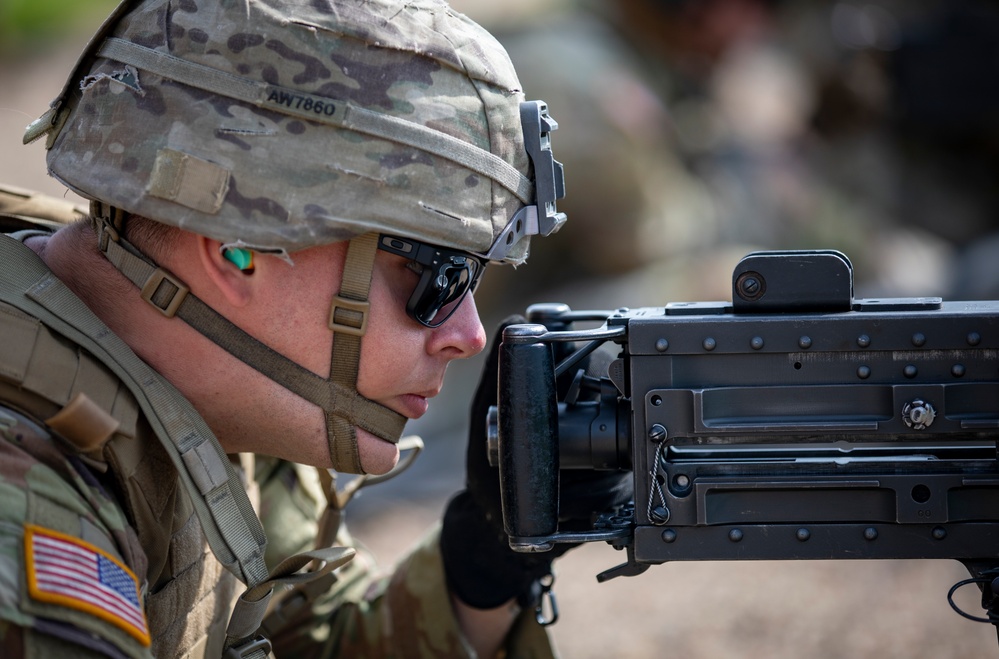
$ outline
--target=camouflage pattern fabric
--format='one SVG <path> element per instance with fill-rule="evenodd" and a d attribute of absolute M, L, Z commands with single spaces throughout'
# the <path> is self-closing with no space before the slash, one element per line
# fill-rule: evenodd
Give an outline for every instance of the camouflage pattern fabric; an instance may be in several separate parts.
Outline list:
<path fill-rule="evenodd" d="M 439 546 L 439 528 L 434 528 L 388 575 L 379 571 L 372 556 L 361 547 L 352 563 L 339 570 L 337 584 L 312 605 L 288 621 L 283 631 L 272 637 L 276 657 L 294 657 L 304 659 L 361 656 L 372 659 L 395 657 L 429 658 L 474 656 L 450 614 L 451 604 L 445 581 Z M 299 552 L 307 549 L 315 535 L 317 518 L 323 505 L 323 497 L 313 470 L 273 459 L 257 459 L 256 477 L 261 486 L 261 517 L 270 538 L 281 546 L 275 555 Z M 547 635 L 536 622 L 533 610 L 526 610 L 517 620 L 505 647 L 506 656 L 528 659 L 541 659 L 555 656 Z M 342 527 L 336 543 L 348 546 L 357 546 L 346 529 Z"/>
<path fill-rule="evenodd" d="M 137 3 L 93 45 L 70 80 L 58 111 L 45 119 L 54 122 L 47 162 L 53 175 L 86 198 L 97 198 L 123 209 L 229 243 L 290 252 L 371 232 L 389 232 L 472 252 L 485 252 L 514 215 L 527 201 L 493 177 L 461 164 L 451 147 L 471 147 L 480 160 L 500 163 L 531 188 L 518 107 L 524 96 L 506 51 L 481 27 L 439 1 L 329 0 L 307 3 L 149 0 Z M 160 63 L 175 58 L 197 66 L 212 90 L 200 89 L 97 54 L 108 42 L 129 45 Z M 349 127 L 327 123 L 356 115 L 407 131 L 415 128 L 429 141 L 419 149 L 392 135 L 375 137 L 348 120 Z M 256 85 L 256 101 L 236 100 L 225 82 L 241 88 Z M 516 245 L 506 259 L 517 264 L 526 258 L 527 239 Z"/>
<path fill-rule="evenodd" d="M 439 613 L 451 610 L 450 596 L 444 586 L 443 564 L 439 548 L 439 529 L 433 529 L 420 545 L 398 564 L 391 575 L 374 581 L 359 578 L 342 580 L 342 592 L 332 591 L 309 612 L 274 639 L 277 656 L 324 659 L 332 657 L 367 657 L 372 659 L 453 657 L 458 658 L 475 656 L 460 632 L 452 616 Z M 504 656 L 528 659 L 545 659 L 555 656 L 546 634 L 535 620 L 533 610 L 524 610 L 518 617 L 503 649 Z"/>
<path fill-rule="evenodd" d="M 0 528 L 4 529 L 0 535 L 0 632 L 6 656 L 44 656 L 44 648 L 60 656 L 69 656 L 58 650 L 61 641 L 77 647 L 78 656 L 104 656 L 115 651 L 130 657 L 150 657 L 148 638 L 144 642 L 126 632 L 122 625 L 106 621 L 77 607 L 42 601 L 26 593 L 29 574 L 25 561 L 25 527 L 28 522 L 53 531 L 75 535 L 124 562 L 126 554 L 132 554 L 127 562 L 134 571 L 144 571 L 145 555 L 136 551 L 138 542 L 122 510 L 115 506 L 87 469 L 64 454 L 44 428 L 9 408 L 0 406 Z"/>
<path fill-rule="evenodd" d="M 237 580 L 214 559 L 193 508 L 168 455 L 140 413 L 137 402 L 113 373 L 95 358 L 30 315 L 7 304 L 0 304 L 0 332 L 6 339 L 0 351 L 1 488 L 6 492 L 0 507 L 6 563 L 10 577 L 3 585 L 1 618 L 19 629 L 7 632 L 24 640 L 24 656 L 57 656 L 63 645 L 81 645 L 103 656 L 173 656 L 175 648 L 196 648 L 208 655 L 219 655 Z M 69 426 L 58 435 L 43 420 L 56 426 L 56 415 L 83 396 L 118 425 L 109 439 L 98 446 L 81 446 Z M 58 563 L 55 573 L 43 573 L 32 543 L 39 532 L 68 542 L 47 555 Z M 74 590 L 65 592 L 57 581 L 44 588 L 42 578 L 65 577 Z M 128 600 L 138 612 L 126 619 Z M 64 573 L 66 564 L 79 570 Z"/>

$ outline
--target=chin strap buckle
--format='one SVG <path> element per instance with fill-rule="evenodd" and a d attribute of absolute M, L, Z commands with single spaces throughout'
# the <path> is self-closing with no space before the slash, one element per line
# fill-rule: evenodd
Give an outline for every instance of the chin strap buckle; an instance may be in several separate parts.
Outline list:
<path fill-rule="evenodd" d="M 95 232 L 98 236 L 98 245 L 102 253 L 107 253 L 109 241 L 118 243 L 123 232 L 126 214 L 123 210 L 100 201 L 93 200 L 90 204 L 90 212 L 93 219 Z"/>

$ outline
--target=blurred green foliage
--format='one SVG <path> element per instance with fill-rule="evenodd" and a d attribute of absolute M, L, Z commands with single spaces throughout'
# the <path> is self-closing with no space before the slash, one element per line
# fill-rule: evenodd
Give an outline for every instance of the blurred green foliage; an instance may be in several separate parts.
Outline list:
<path fill-rule="evenodd" d="M 0 56 L 8 57 L 31 54 L 47 48 L 60 39 L 81 30 L 94 30 L 112 10 L 118 4 L 118 0 L 0 0 Z"/>

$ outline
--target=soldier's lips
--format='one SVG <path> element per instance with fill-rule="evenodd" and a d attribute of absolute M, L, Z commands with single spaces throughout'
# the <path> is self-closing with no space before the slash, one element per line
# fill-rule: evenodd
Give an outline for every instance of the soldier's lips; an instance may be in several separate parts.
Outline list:
<path fill-rule="evenodd" d="M 434 392 L 429 392 L 424 394 L 417 394 L 413 393 L 400 395 L 394 399 L 398 405 L 397 412 L 410 419 L 417 419 L 423 416 L 427 412 L 429 405 L 429 399 L 437 394 Z"/>

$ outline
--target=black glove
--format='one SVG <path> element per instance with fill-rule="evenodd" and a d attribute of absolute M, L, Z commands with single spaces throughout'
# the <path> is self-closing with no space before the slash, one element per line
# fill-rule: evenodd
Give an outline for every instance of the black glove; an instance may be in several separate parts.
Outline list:
<path fill-rule="evenodd" d="M 541 553 L 519 553 L 510 549 L 503 525 L 498 468 L 489 465 L 487 456 L 486 421 L 489 406 L 497 405 L 498 375 L 498 352 L 503 330 L 507 325 L 527 322 L 523 317 L 513 316 L 503 321 L 494 337 L 484 370 L 471 407 L 469 439 L 466 457 L 466 488 L 450 501 L 444 515 L 441 544 L 445 571 L 451 591 L 466 604 L 481 609 L 495 608 L 516 597 L 522 606 L 536 605 L 541 593 L 540 580 L 550 574 L 552 561 L 576 545 L 557 543 L 552 551 Z M 626 502 L 631 496 L 629 474 L 574 470 L 562 472 L 560 518 L 563 528 L 590 528 L 590 512 Z"/>

